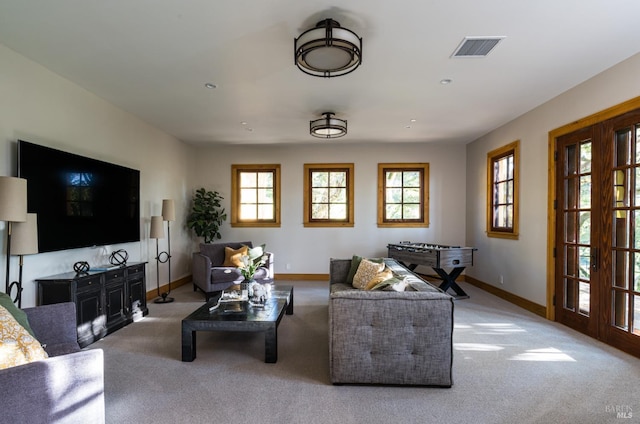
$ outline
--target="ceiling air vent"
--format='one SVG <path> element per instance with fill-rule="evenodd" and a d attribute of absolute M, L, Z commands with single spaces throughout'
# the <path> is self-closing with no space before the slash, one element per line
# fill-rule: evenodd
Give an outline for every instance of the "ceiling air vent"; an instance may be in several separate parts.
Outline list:
<path fill-rule="evenodd" d="M 498 43 L 506 37 L 496 36 L 494 37 L 465 37 L 453 54 L 452 57 L 486 57 Z"/>

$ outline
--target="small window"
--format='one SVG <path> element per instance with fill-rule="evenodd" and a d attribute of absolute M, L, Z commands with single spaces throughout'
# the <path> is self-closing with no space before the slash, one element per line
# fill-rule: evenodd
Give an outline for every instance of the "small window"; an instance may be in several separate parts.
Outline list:
<path fill-rule="evenodd" d="M 280 227 L 280 165 L 232 165 L 232 200 L 231 227 Z"/>
<path fill-rule="evenodd" d="M 519 140 L 505 146 L 488 153 L 487 158 L 487 233 L 489 237 L 496 237 L 518 239 L 518 179 L 519 157 Z"/>
<path fill-rule="evenodd" d="M 304 164 L 304 227 L 354 227 L 353 183 L 354 175 L 354 164 Z"/>
<path fill-rule="evenodd" d="M 429 163 L 408 163 L 386 164 L 378 164 L 378 227 L 428 227 L 429 223 Z"/>

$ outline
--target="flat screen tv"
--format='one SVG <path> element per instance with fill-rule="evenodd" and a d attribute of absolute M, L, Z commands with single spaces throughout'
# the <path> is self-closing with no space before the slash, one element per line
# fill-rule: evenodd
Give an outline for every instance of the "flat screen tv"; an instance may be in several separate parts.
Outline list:
<path fill-rule="evenodd" d="M 27 179 L 28 212 L 38 213 L 38 243 L 40 252 L 45 252 L 140 241 L 139 185 L 141 172 L 133 169 L 19 140 L 18 145 L 18 176 Z"/>

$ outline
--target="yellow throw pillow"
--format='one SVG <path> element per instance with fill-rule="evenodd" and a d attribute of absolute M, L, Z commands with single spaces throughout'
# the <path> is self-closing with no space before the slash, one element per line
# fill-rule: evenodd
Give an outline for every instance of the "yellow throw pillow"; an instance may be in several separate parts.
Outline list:
<path fill-rule="evenodd" d="M 364 290 L 370 290 L 374 287 L 380 283 L 393 277 L 393 275 L 392 270 L 385 266 L 384 270 L 378 273 L 368 282 L 364 288 Z"/>
<path fill-rule="evenodd" d="M 248 246 L 243 246 L 238 249 L 233 249 L 229 247 L 225 247 L 225 258 L 223 266 L 232 267 L 242 267 L 243 263 L 241 259 L 243 255 L 247 255 L 248 250 Z"/>
<path fill-rule="evenodd" d="M 368 282 L 376 276 L 380 272 L 384 270 L 385 264 L 383 263 L 377 263 L 370 261 L 366 259 L 362 259 L 359 266 L 353 279 L 353 287 L 359 289 L 363 289 L 367 286 Z"/>
<path fill-rule="evenodd" d="M 26 364 L 35 361 L 47 358 L 47 354 L 38 341 L 23 327 L 19 324 L 6 308 L 0 306 L 0 369 Z"/>

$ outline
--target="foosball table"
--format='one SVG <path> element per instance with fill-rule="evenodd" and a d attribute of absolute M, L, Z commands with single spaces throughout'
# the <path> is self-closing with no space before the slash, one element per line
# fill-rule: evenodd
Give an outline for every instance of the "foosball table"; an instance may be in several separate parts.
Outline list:
<path fill-rule="evenodd" d="M 404 241 L 397 244 L 388 244 L 388 257 L 395 259 L 404 266 L 413 271 L 418 265 L 429 266 L 435 271 L 439 278 L 443 280 L 439 287 L 442 290 L 446 292 L 451 288 L 455 293 L 455 298 L 460 299 L 469 297 L 459 285 L 455 281 L 466 267 L 473 264 L 473 252 L 478 249 L 472 247 L 450 246 L 427 243 L 417 243 Z M 450 272 L 446 272 L 445 268 L 453 268 Z"/>

